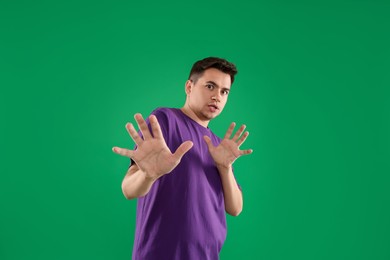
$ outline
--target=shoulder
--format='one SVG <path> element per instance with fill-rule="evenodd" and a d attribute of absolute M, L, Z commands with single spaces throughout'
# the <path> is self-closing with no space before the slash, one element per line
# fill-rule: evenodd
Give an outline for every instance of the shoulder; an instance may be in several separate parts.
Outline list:
<path fill-rule="evenodd" d="M 176 108 L 163 107 L 159 107 L 154 110 L 153 110 L 151 114 L 156 116 L 158 118 L 156 119 L 169 120 L 167 121 L 173 120 L 180 117 L 180 109 Z"/>
<path fill-rule="evenodd" d="M 154 110 L 153 110 L 151 114 L 156 116 L 158 122 L 164 138 L 168 145 L 168 147 L 173 137 L 177 135 L 177 125 L 179 120 L 178 119 L 178 113 L 179 109 L 173 108 L 163 107 L 159 107 Z"/>
<path fill-rule="evenodd" d="M 154 110 L 153 110 L 151 114 L 157 116 L 155 117 L 162 116 L 169 116 L 173 114 L 175 109 L 173 108 L 163 107 L 159 107 Z"/>
<path fill-rule="evenodd" d="M 155 115 L 160 125 L 163 126 L 169 127 L 171 125 L 175 124 L 176 120 L 177 122 L 178 115 L 177 110 L 179 109 L 173 108 L 163 107 L 159 107 L 157 108 L 151 112 L 151 115 Z"/>

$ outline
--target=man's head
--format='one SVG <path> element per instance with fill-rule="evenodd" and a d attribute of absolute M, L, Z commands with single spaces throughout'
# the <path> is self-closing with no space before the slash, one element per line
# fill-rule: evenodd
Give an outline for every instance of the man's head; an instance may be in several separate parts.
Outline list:
<path fill-rule="evenodd" d="M 230 75 L 231 81 L 231 85 L 233 84 L 235 75 L 237 74 L 237 70 L 235 65 L 232 63 L 224 59 L 215 57 L 209 57 L 198 61 L 194 63 L 192 68 L 188 79 L 193 81 L 195 84 L 199 77 L 201 77 L 205 70 L 209 69 L 210 68 L 214 68 L 220 70 L 220 71 Z"/>
<path fill-rule="evenodd" d="M 209 121 L 219 115 L 222 111 L 227 101 L 228 95 L 235 76 L 237 72 L 235 65 L 221 58 L 210 57 L 196 62 L 192 67 L 189 78 L 186 82 L 185 87 L 186 94 L 187 96 L 185 105 L 182 110 L 193 119 L 204 126 L 207 126 Z"/>

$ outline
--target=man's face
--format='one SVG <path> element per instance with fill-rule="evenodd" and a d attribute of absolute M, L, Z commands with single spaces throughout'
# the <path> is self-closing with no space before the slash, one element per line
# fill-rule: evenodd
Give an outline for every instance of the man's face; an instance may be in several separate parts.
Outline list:
<path fill-rule="evenodd" d="M 215 68 L 211 68 L 204 71 L 204 72 L 198 79 L 195 83 L 191 80 L 186 81 L 187 104 L 195 115 L 202 121 L 209 121 L 219 115 L 222 111 L 227 101 L 231 85 L 231 80 L 230 75 L 223 72 Z"/>

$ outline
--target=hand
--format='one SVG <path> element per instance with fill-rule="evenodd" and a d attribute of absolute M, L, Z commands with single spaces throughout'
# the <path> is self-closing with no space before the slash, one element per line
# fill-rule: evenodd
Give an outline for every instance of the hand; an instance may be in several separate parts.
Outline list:
<path fill-rule="evenodd" d="M 235 127 L 235 123 L 231 123 L 231 124 L 226 133 L 223 140 L 221 141 L 219 145 L 215 147 L 212 143 L 210 138 L 207 136 L 203 136 L 208 146 L 209 151 L 217 167 L 221 167 L 228 168 L 232 165 L 237 158 L 243 155 L 251 154 L 253 151 L 252 149 L 244 150 L 240 150 L 239 148 L 245 141 L 249 134 L 248 130 L 243 134 L 242 134 L 246 126 L 242 125 L 235 134 L 231 140 L 230 138 Z"/>
<path fill-rule="evenodd" d="M 161 129 L 156 117 L 153 115 L 149 117 L 152 131 L 152 135 L 146 123 L 141 114 L 136 114 L 134 117 L 144 138 L 139 135 L 131 123 L 126 123 L 126 128 L 132 139 L 133 139 L 137 146 L 137 150 L 132 150 L 116 147 L 112 149 L 115 153 L 128 157 L 134 160 L 138 167 L 145 173 L 147 178 L 155 180 L 164 175 L 172 171 L 179 163 L 185 153 L 192 148 L 193 144 L 191 141 L 187 141 L 181 144 L 177 149 L 174 154 L 172 154 L 165 141 L 162 134 Z"/>

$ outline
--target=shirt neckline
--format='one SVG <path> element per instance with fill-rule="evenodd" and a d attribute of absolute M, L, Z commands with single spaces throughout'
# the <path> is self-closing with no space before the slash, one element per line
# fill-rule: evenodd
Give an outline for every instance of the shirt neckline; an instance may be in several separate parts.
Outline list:
<path fill-rule="evenodd" d="M 180 109 L 178 108 L 174 108 L 177 110 L 178 110 L 181 115 L 188 119 L 190 120 L 188 121 L 194 122 L 192 123 L 196 125 L 196 126 L 209 132 L 211 131 L 209 127 L 208 126 L 206 127 L 203 126 L 190 117 L 186 114 Z"/>

